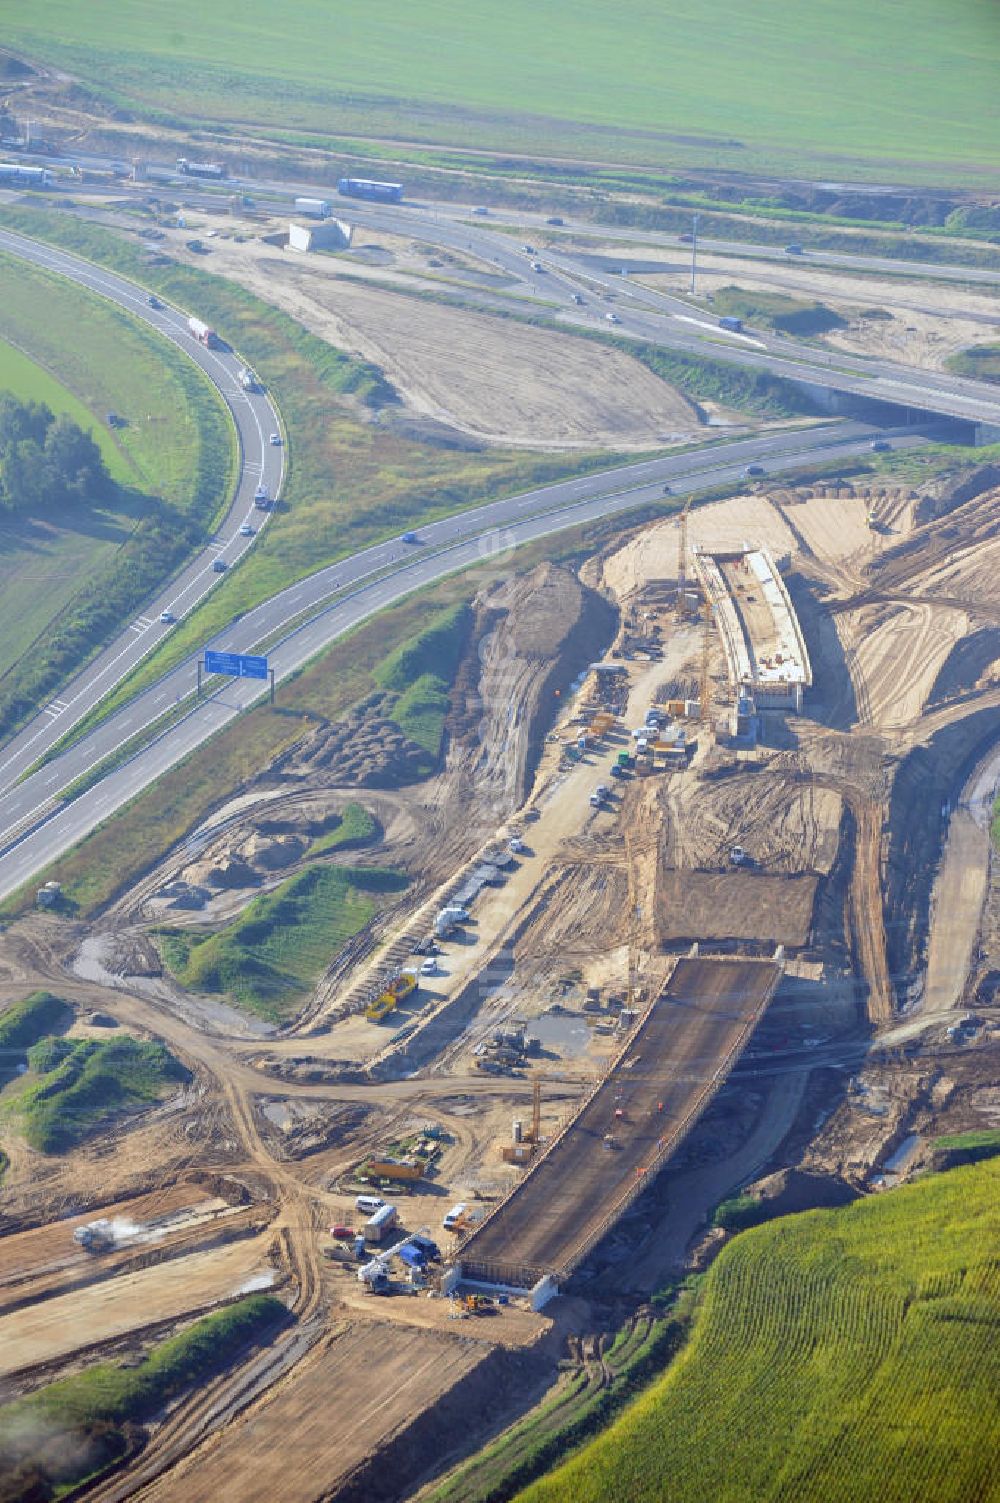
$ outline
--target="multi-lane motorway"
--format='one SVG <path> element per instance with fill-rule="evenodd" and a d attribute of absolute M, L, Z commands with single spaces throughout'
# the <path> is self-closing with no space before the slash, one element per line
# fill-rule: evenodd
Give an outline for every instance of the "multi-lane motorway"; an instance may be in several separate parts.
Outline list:
<path fill-rule="evenodd" d="M 131 759 L 67 806 L 58 800 L 59 792 L 130 743 L 191 694 L 197 673 L 194 655 L 68 750 L 29 776 L 24 774 L 172 628 L 159 620 L 161 610 L 181 617 L 218 581 L 214 559 L 235 563 L 254 539 L 239 535 L 240 524 L 267 519 L 252 503 L 261 478 L 273 497 L 282 485 L 283 447 L 270 444 L 270 434 L 281 432 L 278 416 L 266 393 L 245 394 L 236 377 L 242 363 L 234 352 L 203 349 L 187 333 L 185 312 L 169 307 L 152 308 L 144 290 L 79 258 L 1 230 L 0 246 L 75 279 L 145 319 L 195 359 L 224 396 L 237 426 L 242 464 L 236 496 L 210 548 L 184 571 L 107 650 L 0 752 L 0 896 L 12 891 L 259 696 L 260 685 L 238 681 L 217 689 Z M 857 422 L 745 440 L 575 479 L 519 495 L 427 526 L 415 546 L 396 539 L 374 546 L 287 588 L 204 645 L 246 653 L 266 642 L 279 680 L 345 631 L 410 591 L 505 548 L 662 497 L 665 484 L 680 492 L 738 482 L 749 463 L 763 463 L 769 471 L 793 469 L 807 459 L 819 463 L 867 447 L 877 430 Z M 529 251 L 506 235 L 461 221 L 454 206 L 396 208 L 350 202 L 341 211 L 358 224 L 404 232 L 491 259 L 524 284 L 540 283 L 563 317 L 583 324 L 604 318 L 611 298 L 623 331 L 702 354 L 707 351 L 759 365 L 763 356 L 780 373 L 829 385 L 853 379 L 866 394 L 929 407 L 927 374 L 887 365 L 888 376 L 875 374 L 875 361 L 859 376 L 859 363 L 775 337 L 736 338 L 720 351 L 720 332 L 681 299 L 643 289 L 561 253 Z M 1000 421 L 1000 402 L 988 387 L 941 377 L 946 394 L 988 421 Z M 920 442 L 916 432 L 895 437 L 895 444 Z"/>
<path fill-rule="evenodd" d="M 607 328 L 609 312 L 615 316 L 615 332 L 665 347 L 759 369 L 799 382 L 976 423 L 1000 425 L 1000 395 L 986 383 L 854 354 L 841 354 L 764 331 L 728 332 L 698 306 L 674 295 L 655 292 L 602 267 L 597 258 L 550 249 L 542 251 L 505 235 L 419 205 L 401 207 L 352 202 L 337 209 L 342 218 L 365 227 L 426 240 L 475 255 L 531 286 L 536 295 L 555 306 L 557 321 L 581 328 Z M 865 258 L 858 258 L 857 270 L 869 270 Z"/>
<path fill-rule="evenodd" d="M 535 538 L 661 499 L 665 483 L 676 493 L 739 483 L 747 463 L 763 463 L 771 473 L 844 458 L 868 447 L 876 430 L 861 424 L 839 425 L 742 441 L 699 452 L 654 460 L 528 492 L 435 523 L 420 530 L 416 544 L 388 540 L 299 581 L 250 612 L 205 645 L 222 650 L 245 652 L 285 631 L 268 656 L 279 680 L 294 672 L 328 644 L 371 615 L 421 587 Z M 13 832 L 13 839 L 0 837 L 0 898 L 10 893 L 259 697 L 262 685 L 246 679 L 226 682 L 126 762 L 67 805 L 57 801 L 57 793 L 124 746 L 194 690 L 198 660 L 192 657 L 32 775 L 0 794 L 0 831 Z M 891 440 L 897 445 L 922 442 L 915 432 Z M 288 631 L 288 624 L 304 616 L 305 623 Z"/>
<path fill-rule="evenodd" d="M 760 369 L 797 381 L 996 428 L 1000 426 L 1000 400 L 988 384 L 864 356 L 841 354 L 761 331 L 744 334 L 726 332 L 696 304 L 636 285 L 600 266 L 599 258 L 549 249 L 540 253 L 484 219 L 470 218 L 471 209 L 451 203 L 423 202 L 387 205 L 342 198 L 336 212 L 350 223 L 468 252 L 505 271 L 554 308 L 557 321 L 581 328 L 606 328 L 609 311 L 615 317 L 617 332 L 672 349 Z M 902 274 L 990 285 L 1000 284 L 1000 270 L 810 250 L 807 264 L 860 273 Z M 605 227 L 569 220 L 559 230 L 633 243 L 656 243 L 683 249 L 675 236 Z M 250 184 L 259 201 L 278 211 L 288 208 L 293 193 L 322 194 L 328 190 L 313 184 L 260 180 Z M 171 180 L 192 202 L 218 207 L 218 197 L 165 163 L 149 163 L 148 170 L 158 180 Z M 788 263 L 787 253 L 771 246 L 712 240 L 700 242 L 713 253 Z M 549 229 L 538 216 L 504 210 L 503 219 L 523 226 L 527 236 Z M 64 165 L 110 166 L 109 159 L 66 159 Z M 585 304 L 575 301 L 585 287 Z"/>

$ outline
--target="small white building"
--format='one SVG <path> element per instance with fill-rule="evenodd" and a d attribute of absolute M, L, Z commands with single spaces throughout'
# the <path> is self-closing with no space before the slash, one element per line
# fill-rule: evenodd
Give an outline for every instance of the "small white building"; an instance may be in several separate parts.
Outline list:
<path fill-rule="evenodd" d="M 350 247 L 353 234 L 353 226 L 339 220 L 333 218 L 307 224 L 289 223 L 288 245 L 290 249 L 305 252 L 328 249 L 345 249 Z"/>

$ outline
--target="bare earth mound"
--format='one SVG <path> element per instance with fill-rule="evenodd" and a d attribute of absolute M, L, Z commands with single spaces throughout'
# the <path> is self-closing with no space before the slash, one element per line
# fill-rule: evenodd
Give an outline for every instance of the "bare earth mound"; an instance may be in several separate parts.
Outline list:
<path fill-rule="evenodd" d="M 217 251 L 220 268 L 296 318 L 313 333 L 344 348 L 355 349 L 382 368 L 412 410 L 490 442 L 528 448 L 596 448 L 641 449 L 685 441 L 701 427 L 693 407 L 676 391 L 626 354 L 587 341 L 346 281 L 327 268 L 301 264 L 294 256 L 240 246 Z"/>

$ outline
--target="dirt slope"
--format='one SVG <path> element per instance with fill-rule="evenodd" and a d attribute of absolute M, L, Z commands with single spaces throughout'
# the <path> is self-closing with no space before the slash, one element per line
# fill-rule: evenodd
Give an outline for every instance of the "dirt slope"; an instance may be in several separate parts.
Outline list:
<path fill-rule="evenodd" d="M 260 245 L 229 246 L 220 241 L 213 252 L 214 266 L 301 321 L 311 332 L 380 365 L 413 412 L 445 423 L 485 442 L 537 449 L 588 448 L 641 449 L 688 440 L 700 427 L 692 405 L 630 356 L 583 340 L 345 280 L 328 260 L 310 261 Z"/>

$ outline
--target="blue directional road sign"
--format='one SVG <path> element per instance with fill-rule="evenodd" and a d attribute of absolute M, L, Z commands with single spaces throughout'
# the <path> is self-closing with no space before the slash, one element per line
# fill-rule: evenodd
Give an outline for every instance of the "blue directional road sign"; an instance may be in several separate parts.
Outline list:
<path fill-rule="evenodd" d="M 267 657 L 206 650 L 204 660 L 206 674 L 216 673 L 232 676 L 266 680 L 268 676 L 268 662 Z"/>

